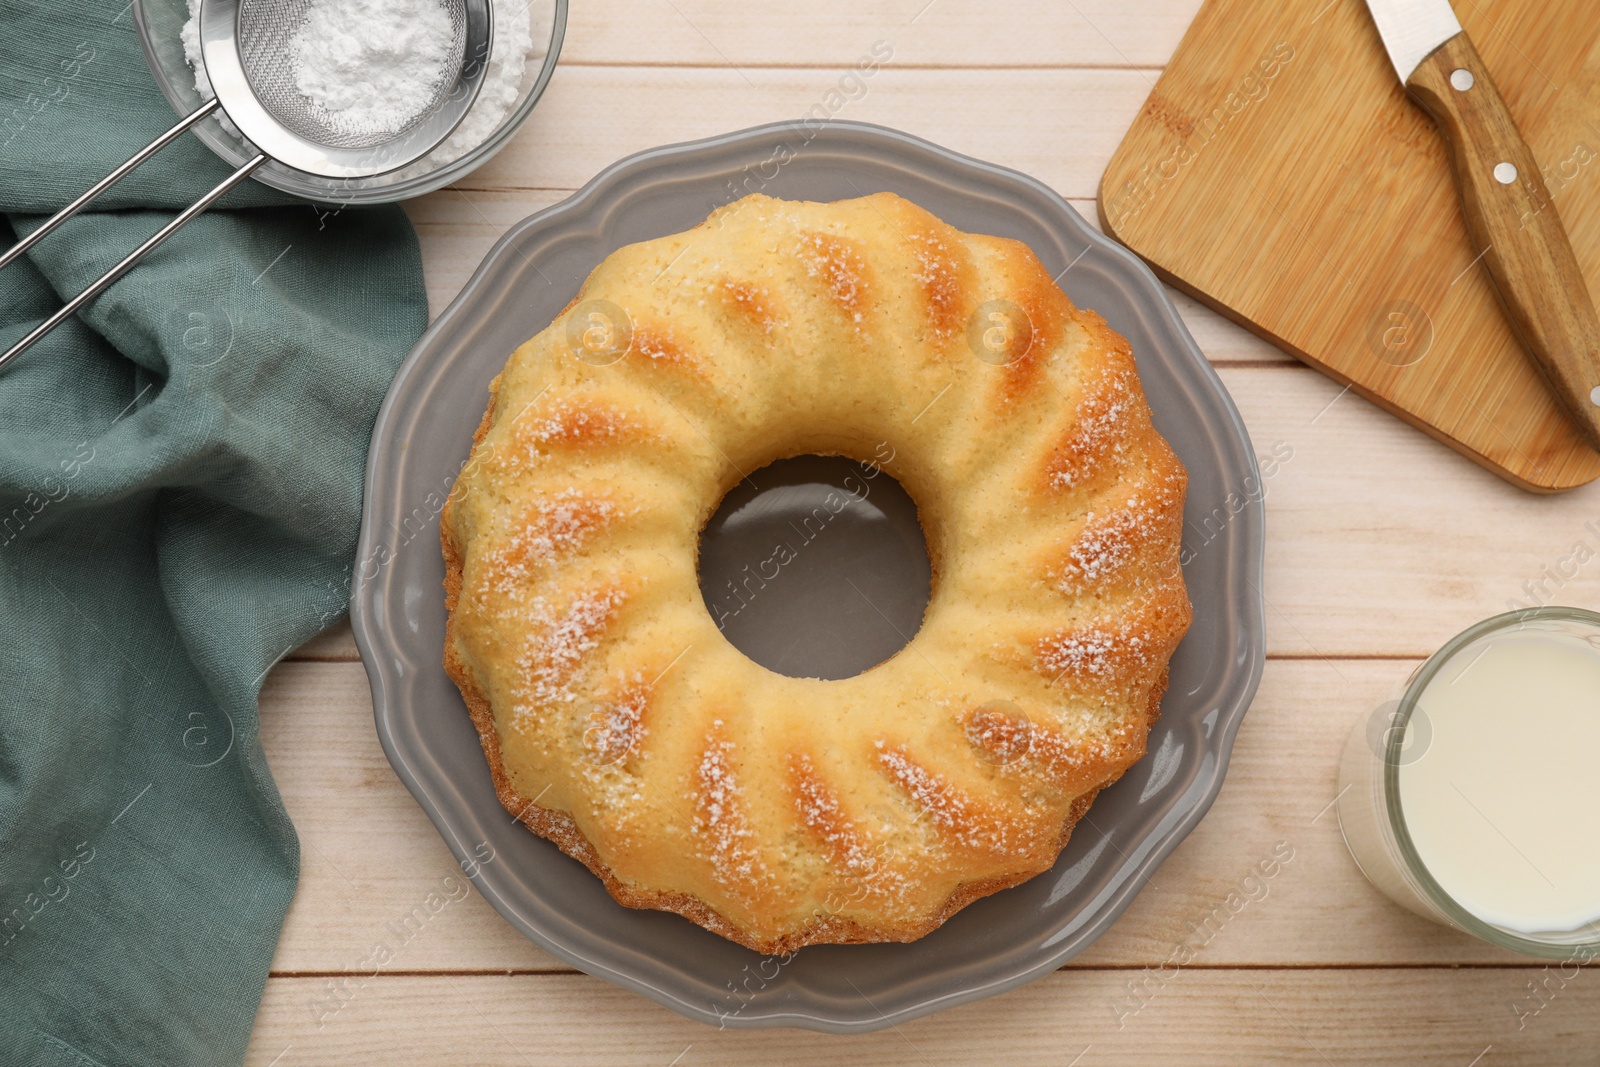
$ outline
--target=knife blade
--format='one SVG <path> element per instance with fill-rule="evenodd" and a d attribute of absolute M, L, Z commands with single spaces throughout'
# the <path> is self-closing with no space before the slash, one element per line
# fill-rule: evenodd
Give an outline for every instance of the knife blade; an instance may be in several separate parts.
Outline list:
<path fill-rule="evenodd" d="M 1533 155 L 1478 53 L 1447 0 L 1365 0 L 1401 84 L 1434 121 L 1447 141 L 1468 228 L 1512 327 L 1550 385 L 1553 393 L 1594 448 L 1600 451 L 1600 320 L 1571 242 Z"/>
<path fill-rule="evenodd" d="M 1406 83 L 1422 60 L 1450 39 L 1464 31 L 1448 0 L 1368 0 L 1368 6 L 1386 50 L 1402 84 Z"/>

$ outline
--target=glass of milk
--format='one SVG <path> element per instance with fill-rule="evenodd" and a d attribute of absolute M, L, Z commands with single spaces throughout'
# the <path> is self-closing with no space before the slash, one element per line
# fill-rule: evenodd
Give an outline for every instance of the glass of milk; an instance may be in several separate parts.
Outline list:
<path fill-rule="evenodd" d="M 1513 950 L 1550 958 L 1600 955 L 1600 614 L 1576 608 L 1546 607 L 1504 614 L 1479 623 L 1453 639 L 1414 672 L 1397 697 L 1357 723 L 1343 753 L 1338 811 L 1343 835 L 1359 867 L 1379 889 L 1412 912 Z"/>

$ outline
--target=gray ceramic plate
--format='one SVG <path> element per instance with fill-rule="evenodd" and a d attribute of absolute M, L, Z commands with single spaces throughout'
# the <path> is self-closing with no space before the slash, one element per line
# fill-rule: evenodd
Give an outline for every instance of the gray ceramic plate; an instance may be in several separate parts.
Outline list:
<path fill-rule="evenodd" d="M 1256 689 L 1265 662 L 1261 572 L 1265 525 L 1257 464 L 1236 408 L 1151 272 L 1129 252 L 1096 233 L 1060 196 L 1034 180 L 888 129 L 849 122 L 810 127 L 787 122 L 645 152 L 610 167 L 571 198 L 516 225 L 496 245 L 457 299 L 428 330 L 398 374 L 377 419 L 370 457 L 351 619 L 373 688 L 377 731 L 395 769 L 462 861 L 486 843 L 496 858 L 478 869 L 475 885 L 514 927 L 556 957 L 707 1023 L 741 1027 L 795 1026 L 834 1032 L 868 1031 L 1010 989 L 1061 966 L 1109 927 L 1165 857 L 1201 819 L 1221 787 L 1233 738 Z M 444 621 L 438 515 L 486 403 L 486 385 L 514 348 L 552 321 L 596 263 L 621 245 L 689 229 L 714 208 L 750 190 L 791 199 L 834 200 L 885 190 L 906 196 L 962 230 L 1015 237 L 1030 245 L 1076 303 L 1096 310 L 1131 341 L 1155 420 L 1190 471 L 1184 566 L 1197 617 L 1172 664 L 1171 685 L 1146 758 L 1099 798 L 1051 872 L 969 906 L 931 935 L 908 945 L 812 946 L 785 960 L 758 956 L 674 915 L 622 908 L 588 871 L 512 821 L 498 804 L 474 728 L 440 664 Z"/>

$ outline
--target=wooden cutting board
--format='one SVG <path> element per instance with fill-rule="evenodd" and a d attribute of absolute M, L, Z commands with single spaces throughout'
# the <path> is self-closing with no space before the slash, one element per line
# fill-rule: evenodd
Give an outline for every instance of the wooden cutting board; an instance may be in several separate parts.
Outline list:
<path fill-rule="evenodd" d="M 1444 144 L 1430 120 L 1404 95 L 1363 0 L 1207 0 L 1107 169 L 1099 194 L 1102 225 L 1177 286 L 1514 483 L 1539 492 L 1565 490 L 1600 477 L 1600 461 L 1557 407 L 1538 370 L 1511 333 L 1464 223 Z M 1457 0 L 1455 5 L 1538 158 L 1592 290 L 1600 291 L 1600 21 L 1592 0 Z"/>

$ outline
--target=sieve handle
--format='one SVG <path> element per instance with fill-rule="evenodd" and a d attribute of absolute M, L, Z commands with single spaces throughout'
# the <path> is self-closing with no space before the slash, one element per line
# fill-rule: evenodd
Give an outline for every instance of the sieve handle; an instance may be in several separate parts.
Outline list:
<path fill-rule="evenodd" d="M 85 192 L 25 238 L 0 255 L 1 270 L 77 213 L 90 202 L 187 130 L 219 108 L 219 102 L 214 98 L 184 118 Z"/>
<path fill-rule="evenodd" d="M 179 229 L 244 180 L 269 157 L 259 153 L 154 234 L 10 349 L 0 356 L 0 368 L 4 366 L 117 280 L 145 255 L 158 246 Z M 161 147 L 154 142 L 152 148 L 140 154 L 146 158 L 153 149 Z M 114 178 L 101 182 L 99 188 L 107 187 Z M 82 205 L 75 201 L 67 211 L 75 210 Z M 119 168 L 122 174 L 131 168 Z"/>

